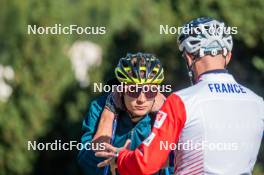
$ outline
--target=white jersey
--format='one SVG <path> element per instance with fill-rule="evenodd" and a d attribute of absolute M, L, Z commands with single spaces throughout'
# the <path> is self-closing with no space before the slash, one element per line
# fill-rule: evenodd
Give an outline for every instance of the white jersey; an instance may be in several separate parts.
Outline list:
<path fill-rule="evenodd" d="M 194 86 L 175 93 L 182 99 L 185 106 L 186 114 L 186 121 L 179 138 L 179 142 L 175 160 L 175 174 L 216 174 L 227 175 L 250 174 L 253 169 L 261 142 L 264 125 L 264 106 L 263 99 L 259 97 L 251 91 L 235 81 L 232 75 L 225 73 L 209 73 L 201 76 L 198 83 Z"/>
<path fill-rule="evenodd" d="M 120 151 L 117 161 L 118 171 L 123 175 L 146 175 L 152 174 L 164 166 L 164 165 L 172 148 L 175 152 L 175 167 L 174 171 L 176 175 L 242 175 L 247 175 L 251 174 L 257 157 L 261 142 L 264 128 L 264 104 L 263 99 L 235 81 L 232 75 L 222 71 L 211 71 L 202 75 L 196 85 L 174 93 L 168 97 L 161 109 L 158 113 L 151 133 L 147 139 L 134 151 L 124 149 Z"/>

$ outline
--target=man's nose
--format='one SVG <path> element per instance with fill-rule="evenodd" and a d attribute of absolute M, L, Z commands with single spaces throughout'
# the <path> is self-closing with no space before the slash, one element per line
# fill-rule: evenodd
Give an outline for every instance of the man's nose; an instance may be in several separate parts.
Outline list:
<path fill-rule="evenodd" d="M 143 103 L 147 100 L 145 95 L 142 91 L 141 93 L 137 99 L 138 104 L 139 103 Z"/>

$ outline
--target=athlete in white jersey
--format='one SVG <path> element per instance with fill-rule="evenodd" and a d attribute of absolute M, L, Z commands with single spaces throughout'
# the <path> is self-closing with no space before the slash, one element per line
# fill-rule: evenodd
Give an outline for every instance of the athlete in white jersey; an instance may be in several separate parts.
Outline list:
<path fill-rule="evenodd" d="M 121 175 L 141 175 L 152 174 L 163 166 L 171 149 L 175 149 L 175 174 L 183 175 L 187 174 L 192 175 L 204 174 L 209 175 L 248 175 L 252 173 L 253 169 L 260 146 L 264 127 L 264 104 L 263 99 L 247 88 L 239 84 L 232 75 L 227 72 L 226 67 L 230 60 L 233 43 L 230 35 L 224 32 L 225 24 L 214 19 L 210 18 L 198 18 L 185 25 L 188 30 L 183 32 L 179 37 L 179 48 L 183 55 L 186 61 L 190 76 L 195 85 L 170 95 L 156 117 L 152 132 L 149 136 L 135 151 L 131 151 L 124 148 L 120 149 L 107 145 L 108 152 L 97 153 L 97 156 L 111 157 L 98 165 L 103 166 L 114 160 L 113 157 L 117 157 L 117 166 L 118 170 Z"/>

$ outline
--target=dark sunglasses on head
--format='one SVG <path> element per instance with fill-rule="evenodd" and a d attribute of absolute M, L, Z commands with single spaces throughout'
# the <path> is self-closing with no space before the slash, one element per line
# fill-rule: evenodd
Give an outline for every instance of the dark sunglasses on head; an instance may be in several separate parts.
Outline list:
<path fill-rule="evenodd" d="M 152 98 L 156 97 L 156 96 L 158 92 L 158 87 L 156 86 L 144 85 L 144 86 L 128 85 L 126 89 L 126 94 L 129 96 L 133 98 L 138 98 L 140 96 L 141 92 L 144 93 L 146 98 Z"/>

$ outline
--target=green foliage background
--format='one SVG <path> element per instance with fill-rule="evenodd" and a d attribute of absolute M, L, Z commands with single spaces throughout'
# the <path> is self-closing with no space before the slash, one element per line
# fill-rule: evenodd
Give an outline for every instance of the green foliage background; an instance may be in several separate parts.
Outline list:
<path fill-rule="evenodd" d="M 238 34 L 234 36 L 234 46 L 232 62 L 229 67 L 229 71 L 234 74 L 238 81 L 252 89 L 260 95 L 264 95 L 263 87 L 264 77 L 264 52 L 263 48 L 264 42 L 264 0 L 258 0 L 224 0 L 220 1 L 212 0 L 187 0 L 183 1 L 175 0 L 129 0 L 125 1 L 115 0 L 102 1 L 96 0 L 47 0 L 43 1 L 31 0 L 24 1 L 18 0 L 0 0 L 0 64 L 12 66 L 15 72 L 15 79 L 11 83 L 14 91 L 8 102 L 4 103 L 0 102 L 0 175 L 37 174 L 82 174 L 76 162 L 77 151 L 27 151 L 27 140 L 33 140 L 51 142 L 57 139 L 62 141 L 79 140 L 81 133 L 81 122 L 90 102 L 97 94 L 92 93 L 92 87 L 80 88 L 74 77 L 70 61 L 65 52 L 75 40 L 90 40 L 100 45 L 103 49 L 103 62 L 100 68 L 93 68 L 92 82 L 106 81 L 113 74 L 113 70 L 119 58 L 123 56 L 128 52 L 134 52 L 143 51 L 152 52 L 159 56 L 165 67 L 166 84 L 172 84 L 175 90 L 188 86 L 188 78 L 185 72 L 185 65 L 177 49 L 176 35 L 159 35 L 159 25 L 179 26 L 193 18 L 201 16 L 209 16 L 226 21 L 228 25 L 238 27 Z M 27 35 L 27 25 L 52 26 L 57 23 L 66 26 L 72 24 L 83 26 L 106 26 L 106 35 Z M 264 174 L 264 151 L 262 147 L 254 173 L 256 175 Z"/>

